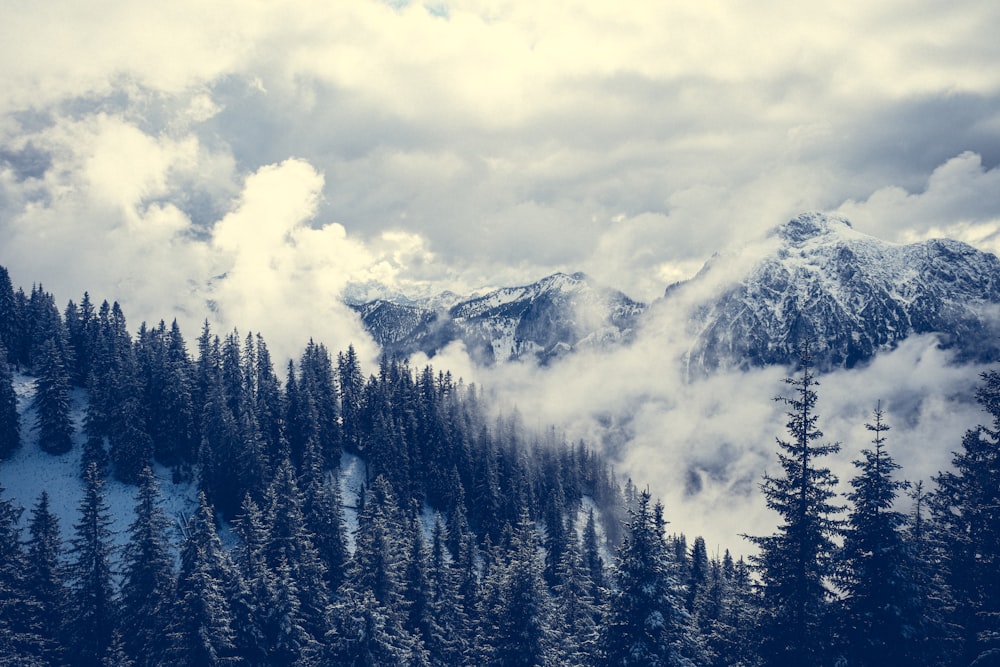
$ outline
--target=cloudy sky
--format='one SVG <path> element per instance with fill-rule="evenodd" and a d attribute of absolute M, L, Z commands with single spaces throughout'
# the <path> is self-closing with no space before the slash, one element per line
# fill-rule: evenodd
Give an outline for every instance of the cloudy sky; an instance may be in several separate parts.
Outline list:
<path fill-rule="evenodd" d="M 207 313 L 217 325 L 261 332 L 289 355 L 312 335 L 338 350 L 350 342 L 374 351 L 338 301 L 346 285 L 375 282 L 413 293 L 528 282 L 558 270 L 582 270 L 638 299 L 653 299 L 673 280 L 691 276 L 714 251 L 748 242 L 802 210 L 839 211 L 861 231 L 900 243 L 944 234 L 1000 251 L 1000 4 L 982 0 L 845 2 L 530 2 L 507 0 L 400 2 L 64 2 L 0 4 L 0 261 L 20 286 L 40 281 L 62 301 L 82 295 L 121 300 L 131 322 L 178 317 L 190 337 Z"/>

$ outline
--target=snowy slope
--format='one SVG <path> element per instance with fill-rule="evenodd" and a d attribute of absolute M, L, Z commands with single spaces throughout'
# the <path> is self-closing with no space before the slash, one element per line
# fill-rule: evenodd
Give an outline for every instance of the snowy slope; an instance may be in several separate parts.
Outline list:
<path fill-rule="evenodd" d="M 32 428 L 36 413 L 31 405 L 34 394 L 34 379 L 18 373 L 13 379 L 22 421 L 22 445 L 9 460 L 0 461 L 0 485 L 4 489 L 2 497 L 24 508 L 21 525 L 25 527 L 28 518 L 42 491 L 48 491 L 51 511 L 58 516 L 63 539 L 67 542 L 72 538 L 74 525 L 78 520 L 78 507 L 84 491 L 80 473 L 80 461 L 84 437 L 82 431 L 87 398 L 85 389 L 73 389 L 71 397 L 71 415 L 75 428 L 73 449 L 65 455 L 54 456 L 44 452 L 38 446 L 37 437 Z M 168 517 L 178 526 L 197 509 L 197 485 L 189 482 L 173 483 L 170 469 L 157 465 L 154 469 L 163 499 L 162 507 Z M 353 551 L 354 533 L 357 527 L 356 503 L 358 494 L 364 483 L 366 473 L 364 461 L 346 452 L 342 457 L 339 473 L 349 547 Z M 135 488 L 113 479 L 107 479 L 104 489 L 112 520 L 112 529 L 116 546 L 122 547 L 128 540 L 128 528 L 134 519 Z M 224 523 L 221 532 L 224 542 L 230 545 L 235 538 Z"/>
<path fill-rule="evenodd" d="M 84 438 L 82 428 L 86 405 L 86 391 L 74 388 L 71 395 L 71 415 L 75 428 L 73 450 L 63 455 L 55 456 L 44 452 L 38 447 L 37 436 L 32 427 L 35 420 L 35 411 L 31 405 L 34 394 L 33 379 L 16 373 L 14 381 L 21 421 L 21 446 L 9 460 L 0 461 L 0 483 L 4 488 L 3 497 L 14 501 L 26 510 L 22 518 L 23 528 L 42 491 L 47 491 L 50 497 L 50 508 L 59 518 L 61 534 L 66 541 L 72 538 L 74 525 L 78 520 L 78 507 L 83 495 L 83 485 L 80 473 L 80 460 Z M 134 518 L 135 488 L 109 478 L 104 489 L 113 522 L 112 529 L 117 546 L 123 545 L 128 539 L 127 530 Z M 164 500 L 163 508 L 168 517 L 178 522 L 193 512 L 197 505 L 197 490 L 189 483 L 173 484 L 169 469 L 158 466 L 154 469 Z"/>

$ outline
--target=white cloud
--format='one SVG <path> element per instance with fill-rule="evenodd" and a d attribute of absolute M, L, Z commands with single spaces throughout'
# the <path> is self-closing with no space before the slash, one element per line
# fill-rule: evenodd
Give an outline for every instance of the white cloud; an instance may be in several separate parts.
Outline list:
<path fill-rule="evenodd" d="M 987 169 L 982 163 L 982 156 L 967 150 L 934 169 L 922 192 L 911 192 L 897 185 L 880 188 L 863 201 L 848 200 L 837 210 L 866 231 L 902 242 L 912 242 L 937 237 L 947 237 L 959 239 L 985 250 L 1000 254 L 1000 168 Z"/>

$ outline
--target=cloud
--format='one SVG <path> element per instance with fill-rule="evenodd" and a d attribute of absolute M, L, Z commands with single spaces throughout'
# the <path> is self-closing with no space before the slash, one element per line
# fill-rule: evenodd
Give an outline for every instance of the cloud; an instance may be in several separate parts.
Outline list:
<path fill-rule="evenodd" d="M 348 235 L 342 224 L 316 222 L 325 179 L 309 162 L 295 159 L 263 166 L 240 181 L 227 154 L 209 151 L 194 135 L 150 135 L 120 116 L 97 114 L 80 120 L 60 118 L 20 142 L 47 156 L 48 169 L 28 177 L 10 167 L 0 171 L 0 189 L 16 213 L 0 230 L 4 263 L 17 281 L 40 281 L 60 299 L 79 300 L 86 289 L 94 299 L 119 300 L 134 324 L 177 318 L 189 337 L 195 336 L 207 316 L 218 333 L 234 328 L 263 332 L 278 355 L 294 356 L 311 336 L 338 350 L 355 343 L 362 358 L 374 359 L 378 353 L 355 315 L 342 302 L 342 291 L 349 281 L 376 280 L 390 285 L 412 266 L 415 273 L 432 260 L 420 236 L 402 231 L 386 232 L 366 243 Z M 180 206 L 189 205 L 199 189 L 219 198 L 233 192 L 223 216 L 197 225 Z"/>
<path fill-rule="evenodd" d="M 617 472 L 663 499 L 671 531 L 704 536 L 711 548 L 730 549 L 735 553 L 749 553 L 753 548 L 739 536 L 771 534 L 779 517 L 766 508 L 758 487 L 764 472 L 777 473 L 776 438 L 787 439 L 785 406 L 771 399 L 789 394 L 783 378 L 794 373 L 793 369 L 773 368 L 726 372 L 688 382 L 673 355 L 679 351 L 679 341 L 663 330 L 646 331 L 634 345 L 609 352 L 584 351 L 564 358 L 544 370 L 522 362 L 489 369 L 474 366 L 458 347 L 432 360 L 436 368 L 460 369 L 456 374 L 481 386 L 503 415 L 517 410 L 526 426 L 540 429 L 554 423 L 569 443 L 582 439 L 617 461 Z M 819 377 L 817 413 L 825 442 L 841 442 L 842 450 L 825 461 L 839 477 L 842 493 L 857 470 L 851 464 L 870 443 L 871 435 L 863 426 L 872 420 L 872 410 L 880 403 L 892 428 L 886 441 L 891 455 L 902 465 L 901 478 L 927 481 L 947 466 L 965 431 L 985 418 L 972 399 L 981 368 L 954 363 L 949 353 L 939 349 L 933 335 L 905 340 L 896 350 L 883 354 L 867 367 L 833 372 Z M 900 498 L 900 509 L 909 510 L 908 500 Z"/>
<path fill-rule="evenodd" d="M 848 200 L 838 208 L 839 212 L 872 233 L 902 242 L 912 242 L 935 237 L 948 237 L 966 241 L 979 248 L 1000 254 L 1000 167 L 986 168 L 979 153 L 966 151 L 948 160 L 936 168 L 923 185 L 922 191 L 912 192 L 897 185 L 887 186 L 876 191 L 863 201 Z"/>

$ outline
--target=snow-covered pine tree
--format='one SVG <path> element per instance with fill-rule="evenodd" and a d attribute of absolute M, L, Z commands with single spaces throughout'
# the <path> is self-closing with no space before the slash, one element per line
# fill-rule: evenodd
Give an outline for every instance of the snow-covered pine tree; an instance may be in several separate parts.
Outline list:
<path fill-rule="evenodd" d="M 121 599 L 122 618 L 121 629 L 126 651 L 138 665 L 156 665 L 162 663 L 168 647 L 166 636 L 174 612 L 175 584 L 171 546 L 168 530 L 170 524 L 162 508 L 162 499 L 158 485 L 151 469 L 147 467 L 140 473 L 135 505 L 135 518 L 129 529 L 129 540 L 123 549 Z"/>
<path fill-rule="evenodd" d="M 587 517 L 582 535 L 581 554 L 584 564 L 588 571 L 591 587 L 590 595 L 595 605 L 600 608 L 604 603 L 606 585 L 605 564 L 600 549 L 594 511 L 592 507 L 587 511 Z"/>
<path fill-rule="evenodd" d="M 346 352 L 338 354 L 337 363 L 337 375 L 341 396 L 341 413 L 343 445 L 350 451 L 357 453 L 360 446 L 360 415 L 362 399 L 364 388 L 364 377 L 360 369 L 360 364 L 353 345 L 349 345 Z"/>
<path fill-rule="evenodd" d="M 468 635 L 469 621 L 465 613 L 462 596 L 459 591 L 458 575 L 454 562 L 450 560 L 446 544 L 448 540 L 447 529 L 439 514 L 435 514 L 427 571 L 428 586 L 430 593 L 430 602 L 435 622 L 434 634 L 425 642 L 432 664 L 442 667 L 461 663 L 462 657 L 471 643 Z"/>
<path fill-rule="evenodd" d="M 624 540 L 618 550 L 614 571 L 614 585 L 609 593 L 599 645 L 601 664 L 621 666 L 642 665 L 661 665 L 665 667 L 692 666 L 700 653 L 690 634 L 690 619 L 679 596 L 679 583 L 671 570 L 662 533 L 650 504 L 651 497 L 648 489 L 637 493 Z"/>
<path fill-rule="evenodd" d="M 276 641 L 267 634 L 270 629 L 270 610 L 276 606 L 277 590 L 276 576 L 266 562 L 265 552 L 269 539 L 269 532 L 261 509 L 248 494 L 244 498 L 240 514 L 233 523 L 234 532 L 240 538 L 233 550 L 233 560 L 242 584 L 233 602 L 233 628 L 241 657 L 250 665 L 267 665 L 269 653 Z"/>
<path fill-rule="evenodd" d="M 557 643 L 553 628 L 553 613 L 552 602 L 543 577 L 544 566 L 539 551 L 535 526 L 524 510 L 512 536 L 510 546 L 505 559 L 502 555 L 494 565 L 484 586 L 488 591 L 483 600 L 488 606 L 481 611 L 480 624 L 483 634 L 478 640 L 484 644 L 483 664 L 498 667 L 531 667 L 558 664 Z"/>
<path fill-rule="evenodd" d="M 5 353 L 4 360 L 13 365 L 17 363 L 17 349 L 22 327 L 20 311 L 8 270 L 0 264 L 0 345 Z"/>
<path fill-rule="evenodd" d="M 46 641 L 45 658 L 51 664 L 61 664 L 65 658 L 65 652 L 61 642 L 66 621 L 66 597 L 67 591 L 63 574 L 64 564 L 62 559 L 63 551 L 58 518 L 51 510 L 48 493 L 43 491 L 32 509 L 28 527 L 30 537 L 27 543 L 27 560 L 25 564 L 25 579 L 27 588 L 38 603 L 37 629 Z"/>
<path fill-rule="evenodd" d="M 70 300 L 64 312 L 64 321 L 67 333 L 69 345 L 73 352 L 73 363 L 71 367 L 71 377 L 74 384 L 81 387 L 86 386 L 91 371 L 96 340 L 96 313 L 88 292 L 84 292 L 83 296 L 79 305 Z"/>
<path fill-rule="evenodd" d="M 306 490 L 305 519 L 307 528 L 312 532 L 314 544 L 324 568 L 324 577 L 329 591 L 336 591 L 344 578 L 350 557 L 346 539 L 346 525 L 339 476 L 334 472 L 328 472 L 321 477 L 320 483 L 314 483 Z"/>
<path fill-rule="evenodd" d="M 37 416 L 35 424 L 41 449 L 51 454 L 64 454 L 72 448 L 73 425 L 70 416 L 69 389 L 70 391 L 69 376 L 55 342 L 51 339 L 42 344 L 37 354 L 37 370 L 38 376 L 35 383 L 35 397 L 34 402 L 37 409 Z"/>
<path fill-rule="evenodd" d="M 26 556 L 20 540 L 21 531 L 17 524 L 24 509 L 14 505 L 13 501 L 3 497 L 5 490 L 0 485 L 0 655 L 12 665 L 28 665 L 41 667 L 49 656 L 52 646 L 42 634 L 39 624 L 41 608 L 33 590 L 30 589 L 25 575 L 27 568 Z"/>
<path fill-rule="evenodd" d="M 110 511 L 104 492 L 104 483 L 95 465 L 90 465 L 85 472 L 84 493 L 79 506 L 79 520 L 74 526 L 74 536 L 71 542 L 68 582 L 70 589 L 68 617 L 69 623 L 69 636 L 66 643 L 81 664 L 97 665 L 111 644 L 114 633 L 118 630 L 120 617 L 117 598 L 114 593 L 111 565 L 113 545 L 112 540 Z"/>
<path fill-rule="evenodd" d="M 555 602 L 555 635 L 559 643 L 559 664 L 586 665 L 596 648 L 599 613 L 591 593 L 594 588 L 588 568 L 583 559 L 575 529 L 574 531 L 571 521 L 567 527 L 565 547 L 556 569 Z"/>
<path fill-rule="evenodd" d="M 300 365 L 301 375 L 301 382 L 313 399 L 316 411 L 318 432 L 318 443 L 324 467 L 332 467 L 340 462 L 342 438 L 338 410 L 340 401 L 336 387 L 335 375 L 330 353 L 324 345 L 310 340 L 303 354 Z"/>
<path fill-rule="evenodd" d="M 222 546 L 216 530 L 214 513 L 203 492 L 199 494 L 199 507 L 186 526 L 186 534 L 180 553 L 181 564 L 177 584 L 177 606 L 168 633 L 170 645 L 167 655 L 167 664 L 189 667 L 205 665 L 239 665 L 230 601 L 226 594 L 226 586 L 237 574 Z"/>
<path fill-rule="evenodd" d="M 17 399 L 13 384 L 13 376 L 7 358 L 7 351 L 0 340 L 0 461 L 7 459 L 20 447 L 20 418 L 17 408 Z"/>
<path fill-rule="evenodd" d="M 252 371 L 254 378 L 254 407 L 257 421 L 268 458 L 273 462 L 278 460 L 283 441 L 282 434 L 282 405 L 283 397 L 280 383 L 276 374 L 269 350 L 262 335 L 258 332 L 255 337 L 256 351 Z"/>
<path fill-rule="evenodd" d="M 278 465 L 273 479 L 265 495 L 265 520 L 268 526 L 268 541 L 265 554 L 269 566 L 274 573 L 282 562 L 289 568 L 297 586 L 303 625 L 315 640 L 322 637 L 325 631 L 326 611 L 330 600 L 325 578 L 325 569 L 314 543 L 314 536 L 308 527 L 304 513 L 304 498 L 299 489 L 292 464 L 286 459 Z"/>
<path fill-rule="evenodd" d="M 25 314 L 24 325 L 25 342 L 28 347 L 29 366 L 37 372 L 43 358 L 42 349 L 50 340 L 55 346 L 67 375 L 72 366 L 73 360 L 72 350 L 69 344 L 67 331 L 52 294 L 45 292 L 41 284 L 33 287 Z"/>
<path fill-rule="evenodd" d="M 913 484 L 907 492 L 912 504 L 904 530 L 906 544 L 913 554 L 913 582 L 916 589 L 915 594 L 922 602 L 923 614 L 911 642 L 915 645 L 916 656 L 912 663 L 916 667 L 930 667 L 946 663 L 956 653 L 958 646 L 957 638 L 948 623 L 947 616 L 955 608 L 947 582 L 946 570 L 943 566 L 946 539 L 945 534 L 937 529 L 931 510 L 933 499 L 920 480 Z"/>

